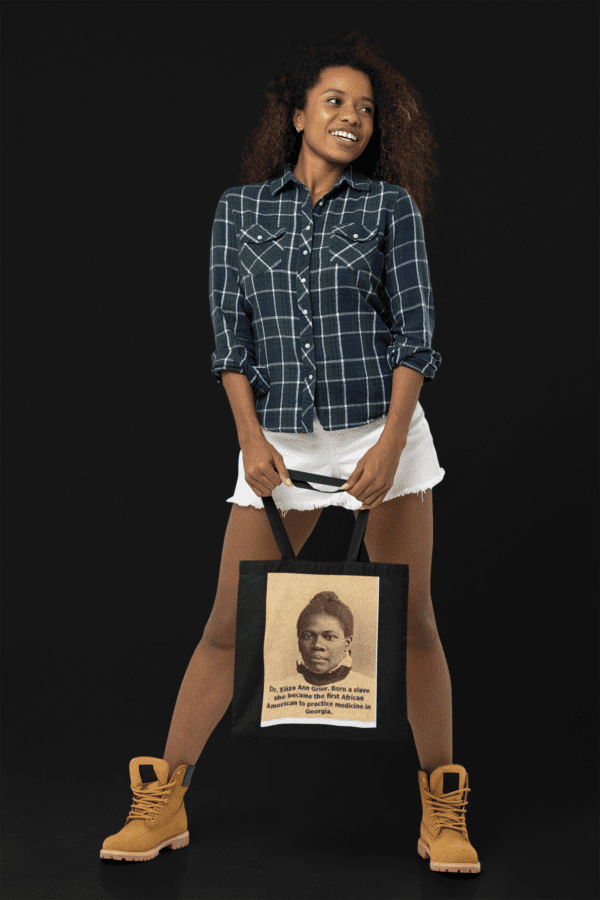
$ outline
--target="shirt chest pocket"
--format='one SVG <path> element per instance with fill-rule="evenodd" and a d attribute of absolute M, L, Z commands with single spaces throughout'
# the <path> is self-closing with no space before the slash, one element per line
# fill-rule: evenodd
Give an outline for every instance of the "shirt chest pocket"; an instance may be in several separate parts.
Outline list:
<path fill-rule="evenodd" d="M 379 276 L 383 263 L 383 254 L 380 248 L 380 239 L 377 227 L 370 229 L 361 224 L 342 224 L 334 227 L 329 240 L 329 261 L 335 265 L 342 265 L 354 270 L 369 270 Z"/>
<path fill-rule="evenodd" d="M 239 250 L 240 276 L 256 276 L 263 273 L 269 273 L 281 267 L 285 249 L 283 245 L 283 239 L 286 232 L 284 228 L 280 228 L 272 232 L 256 222 L 240 230 L 239 237 Z"/>

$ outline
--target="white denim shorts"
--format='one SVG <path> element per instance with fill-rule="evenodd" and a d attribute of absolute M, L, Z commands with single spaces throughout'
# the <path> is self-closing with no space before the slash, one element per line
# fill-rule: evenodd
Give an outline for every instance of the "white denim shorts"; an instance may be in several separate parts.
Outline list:
<path fill-rule="evenodd" d="M 359 460 L 379 439 L 383 431 L 387 415 L 361 426 L 331 431 L 324 431 L 315 411 L 313 418 L 314 433 L 303 434 L 274 432 L 261 428 L 266 440 L 276 448 L 282 456 L 287 468 L 339 478 L 347 480 L 354 471 Z M 440 466 L 430 430 L 422 405 L 418 401 L 409 428 L 406 445 L 401 456 L 393 484 L 384 500 L 389 500 L 403 494 L 423 492 L 439 483 L 446 473 Z M 316 490 L 281 484 L 274 488 L 271 495 L 282 516 L 290 509 L 306 510 L 332 506 L 338 506 L 352 510 L 361 509 L 362 502 L 346 492 L 334 493 L 338 488 L 308 481 Z M 238 476 L 234 493 L 226 502 L 264 509 L 263 501 L 246 482 L 241 449 L 238 461 Z"/>

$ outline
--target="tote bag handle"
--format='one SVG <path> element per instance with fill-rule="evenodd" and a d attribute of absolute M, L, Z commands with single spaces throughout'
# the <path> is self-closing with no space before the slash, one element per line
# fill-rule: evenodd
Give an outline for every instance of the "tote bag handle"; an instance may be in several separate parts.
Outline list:
<path fill-rule="evenodd" d="M 272 497 L 263 495 L 262 499 L 274 536 L 283 559 L 296 559 L 295 555 L 281 515 Z M 291 481 L 297 487 L 314 490 L 321 493 L 341 493 L 342 491 L 323 492 L 311 486 L 308 481 L 339 487 L 345 483 L 344 479 L 296 470 L 288 469 Z M 346 561 L 357 561 L 366 528 L 370 510 L 359 510 L 351 540 Z"/>

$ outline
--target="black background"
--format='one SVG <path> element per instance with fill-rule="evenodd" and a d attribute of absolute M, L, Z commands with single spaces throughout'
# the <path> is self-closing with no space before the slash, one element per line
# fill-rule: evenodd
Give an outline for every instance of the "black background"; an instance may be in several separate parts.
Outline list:
<path fill-rule="evenodd" d="M 598 4 L 585 2 L 532 3 L 5 2 L 2 9 L 4 453 L 4 588 L 2 646 L 3 894 L 4 898 L 360 898 L 439 897 L 598 898 L 598 370 Z M 483 866 L 479 877 L 434 874 L 416 852 L 421 812 L 415 745 L 239 744 L 229 738 L 229 710 L 209 739 L 186 797 L 191 844 L 141 865 L 100 861 L 102 840 L 122 827 L 131 802 L 128 763 L 136 755 L 162 756 L 178 688 L 212 607 L 240 449 L 226 393 L 209 371 L 214 343 L 207 296 L 210 235 L 218 198 L 239 179 L 243 142 L 264 107 L 266 84 L 279 60 L 308 37 L 352 24 L 382 42 L 386 56 L 420 93 L 440 149 L 434 227 L 425 229 L 437 319 L 433 345 L 444 357 L 439 371 L 420 396 L 446 476 L 434 492 L 433 606 L 453 682 L 454 760 L 470 772 L 467 825 Z M 327 509 L 300 558 L 344 558 L 355 519 L 342 509 Z"/>

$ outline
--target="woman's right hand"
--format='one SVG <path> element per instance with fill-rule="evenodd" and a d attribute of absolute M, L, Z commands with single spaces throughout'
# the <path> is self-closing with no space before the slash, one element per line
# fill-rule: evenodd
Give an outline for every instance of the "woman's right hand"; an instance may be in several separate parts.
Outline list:
<path fill-rule="evenodd" d="M 275 487 L 289 480 L 290 486 L 292 486 L 289 474 L 281 454 L 272 446 L 263 435 L 250 440 L 242 449 L 242 456 L 246 481 L 258 497 L 270 496 Z"/>

